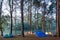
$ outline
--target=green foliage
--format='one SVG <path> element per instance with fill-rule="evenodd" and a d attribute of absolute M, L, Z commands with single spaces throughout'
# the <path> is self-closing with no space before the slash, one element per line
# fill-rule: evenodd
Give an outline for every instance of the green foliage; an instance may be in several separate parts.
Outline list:
<path fill-rule="evenodd" d="M 1 21 L 2 19 L 2 30 L 3 30 L 7 27 L 8 23 L 10 20 L 9 21 L 10 17 L 9 15 L 6 16 L 2 16 Z"/>
<path fill-rule="evenodd" d="M 38 7 L 36 8 L 40 7 L 40 2 L 38 0 L 34 0 L 33 5 L 34 3 L 34 6 Z"/>

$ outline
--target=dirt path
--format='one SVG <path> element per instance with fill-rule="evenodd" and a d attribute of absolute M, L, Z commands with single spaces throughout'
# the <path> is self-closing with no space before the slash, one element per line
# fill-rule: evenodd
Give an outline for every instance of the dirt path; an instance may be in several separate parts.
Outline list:
<path fill-rule="evenodd" d="M 60 38 L 56 37 L 52 37 L 40 38 L 33 35 L 28 35 L 30 36 L 26 36 L 24 37 L 18 36 L 11 38 L 6 38 L 0 37 L 0 40 L 60 40 Z"/>

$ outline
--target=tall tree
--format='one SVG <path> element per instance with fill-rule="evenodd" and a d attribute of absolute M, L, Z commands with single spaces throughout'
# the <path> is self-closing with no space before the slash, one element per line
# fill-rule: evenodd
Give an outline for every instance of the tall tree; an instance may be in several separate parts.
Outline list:
<path fill-rule="evenodd" d="M 45 2 L 42 4 L 42 8 L 45 10 L 42 12 L 42 31 L 45 32 L 45 18 L 46 10 L 45 12 L 46 6 L 45 0 L 42 0 Z"/>
<path fill-rule="evenodd" d="M 58 19 L 59 17 L 58 22 L 58 28 L 59 32 L 58 30 L 59 34 L 59 38 L 60 36 L 60 0 L 59 1 L 58 6 L 59 4 L 59 10 L 58 8 L 59 12 L 58 10 L 59 14 L 58 12 Z"/>
<path fill-rule="evenodd" d="M 52 15 L 53 5 L 54 3 L 50 5 L 49 10 L 50 16 L 51 16 L 49 20 L 49 29 L 51 32 L 52 22 Z M 51 1 L 52 3 L 52 0 Z"/>
<path fill-rule="evenodd" d="M 1 36 L 3 36 L 2 25 L 1 15 L 2 13 L 2 8 L 3 0 L 1 0 L 0 5 L 0 24 Z"/>
<path fill-rule="evenodd" d="M 13 0 L 9 0 L 10 11 L 11 19 L 11 27 L 10 32 L 12 35 L 12 33 L 13 21 L 12 17 L 13 11 Z"/>
<path fill-rule="evenodd" d="M 32 8 L 32 0 L 29 0 L 29 3 L 28 4 L 29 6 L 28 6 L 28 19 L 29 19 L 29 26 L 30 26 L 30 34 L 32 30 L 32 12 L 31 12 L 31 8 Z M 29 4 L 30 4 L 30 5 Z"/>
<path fill-rule="evenodd" d="M 37 30 L 38 30 L 38 9 L 40 6 L 40 2 L 38 0 L 34 0 L 33 5 L 34 3 L 35 9 L 35 10 L 37 13 L 35 13 L 35 19 L 36 19 L 35 23 L 36 27 L 35 25 L 36 29 Z"/>
<path fill-rule="evenodd" d="M 50 15 L 49 18 L 48 23 L 49 21 L 49 31 L 53 30 L 50 28 L 54 27 L 52 25 L 52 21 L 54 20 L 51 20 L 55 18 L 52 17 L 54 13 L 53 10 L 53 9 L 56 4 L 57 3 L 55 3 L 51 0 L 50 1 L 51 3 L 49 7 L 49 10 L 47 10 L 49 15 Z"/>
<path fill-rule="evenodd" d="M 24 22 L 23 11 L 23 4 L 24 0 L 21 0 L 21 15 L 22 27 L 22 35 L 24 38 Z"/>
<path fill-rule="evenodd" d="M 17 1 L 15 0 L 15 18 L 14 16 L 15 22 L 15 28 L 14 26 L 15 30 L 15 36 L 16 34 L 16 7 Z"/>
<path fill-rule="evenodd" d="M 56 14 L 56 35 L 59 36 L 58 27 L 58 13 L 59 5 L 58 7 L 59 1 L 57 0 L 56 5 L 57 5 L 56 10 L 57 11 Z"/>

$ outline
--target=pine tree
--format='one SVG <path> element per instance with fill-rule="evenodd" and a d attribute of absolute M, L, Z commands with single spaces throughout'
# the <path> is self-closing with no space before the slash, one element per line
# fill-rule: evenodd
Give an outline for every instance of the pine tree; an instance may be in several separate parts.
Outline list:
<path fill-rule="evenodd" d="M 38 30 L 38 9 L 40 6 L 40 2 L 38 0 L 34 0 L 33 5 L 35 6 L 35 10 L 37 13 L 35 13 L 35 20 L 36 18 L 35 22 L 35 26 L 36 30 Z"/>
<path fill-rule="evenodd" d="M 22 35 L 24 38 L 24 22 L 23 11 L 23 4 L 24 0 L 21 0 L 21 15 L 22 27 Z"/>
<path fill-rule="evenodd" d="M 1 36 L 3 36 L 2 25 L 2 20 L 1 16 L 2 12 L 2 8 L 3 0 L 2 0 L 0 4 L 0 24 Z"/>
<path fill-rule="evenodd" d="M 13 0 L 9 0 L 9 4 L 10 10 L 11 22 L 11 27 L 10 32 L 12 35 L 12 33 L 13 21 L 12 17 L 13 11 Z"/>

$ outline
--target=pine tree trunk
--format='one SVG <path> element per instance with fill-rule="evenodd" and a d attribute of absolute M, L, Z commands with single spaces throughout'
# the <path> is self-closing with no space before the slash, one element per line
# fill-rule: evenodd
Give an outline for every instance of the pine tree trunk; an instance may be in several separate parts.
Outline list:
<path fill-rule="evenodd" d="M 46 15 L 45 8 L 46 10 L 45 0 L 44 1 L 43 6 L 42 6 L 44 9 L 42 19 L 42 31 L 45 32 L 45 13 Z"/>
<path fill-rule="evenodd" d="M 57 5 L 56 12 L 57 10 L 56 15 L 56 31 L 57 37 L 60 37 L 60 1 L 58 0 L 57 1 Z"/>
<path fill-rule="evenodd" d="M 9 0 L 10 11 L 11 19 L 11 27 L 10 32 L 12 35 L 12 30 L 13 24 L 13 20 L 12 16 L 13 12 L 13 0 Z"/>
<path fill-rule="evenodd" d="M 32 31 L 32 15 L 31 10 L 32 4 L 32 0 L 30 0 L 29 3 L 31 5 L 28 6 L 28 10 L 29 22 L 30 30 L 30 34 Z"/>
<path fill-rule="evenodd" d="M 59 36 L 58 32 L 59 34 L 58 29 L 58 5 L 59 1 L 57 0 L 57 1 L 56 5 L 57 3 L 56 12 L 57 10 L 56 15 L 56 33 L 57 37 Z"/>
<path fill-rule="evenodd" d="M 49 29 L 51 32 L 52 22 L 52 14 L 50 10 L 51 19 L 50 17 L 49 24 Z"/>
<path fill-rule="evenodd" d="M 0 9 L 0 30 L 1 28 L 1 7 Z"/>
<path fill-rule="evenodd" d="M 2 13 L 2 6 L 3 0 L 2 1 L 0 4 L 0 26 L 1 36 L 3 36 L 2 25 L 1 15 Z"/>
<path fill-rule="evenodd" d="M 23 11 L 23 1 L 25 0 L 21 0 L 21 15 L 22 27 L 22 35 L 24 38 L 24 22 Z"/>
<path fill-rule="evenodd" d="M 42 20 L 42 31 L 45 32 L 45 18 L 43 13 Z"/>
<path fill-rule="evenodd" d="M 16 4 L 15 5 L 15 36 L 16 34 Z M 16 2 L 16 0 L 14 1 Z"/>
<path fill-rule="evenodd" d="M 38 28 L 38 21 L 37 18 L 38 20 L 37 16 L 38 16 L 36 12 L 35 13 L 35 27 L 37 32 Z M 35 10 L 36 11 L 38 11 L 36 7 Z"/>

